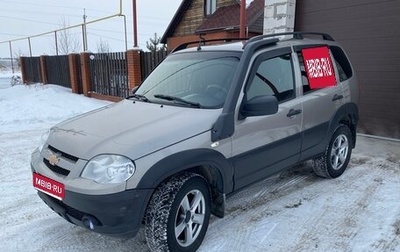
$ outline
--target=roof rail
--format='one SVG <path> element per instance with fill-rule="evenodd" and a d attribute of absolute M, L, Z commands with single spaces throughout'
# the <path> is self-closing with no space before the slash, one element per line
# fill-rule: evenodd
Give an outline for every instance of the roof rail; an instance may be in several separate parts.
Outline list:
<path fill-rule="evenodd" d="M 267 38 L 279 36 L 288 35 L 293 35 L 293 38 L 296 39 L 302 39 L 304 38 L 303 35 L 320 35 L 325 40 L 334 41 L 334 40 L 330 35 L 326 33 L 312 32 L 285 32 L 283 33 L 278 33 L 262 35 L 256 36 L 249 39 L 246 44 L 256 41 L 263 40 L 261 39 Z"/>
<path fill-rule="evenodd" d="M 201 37 L 200 36 L 200 40 L 187 42 L 182 44 L 181 44 L 172 50 L 171 53 L 185 49 L 190 45 L 197 44 L 198 44 L 198 50 L 201 50 L 201 45 L 206 45 L 206 43 L 211 42 L 217 42 L 219 41 L 224 42 L 241 41 L 245 41 L 249 39 L 250 38 L 226 38 L 214 39 L 206 40 Z"/>

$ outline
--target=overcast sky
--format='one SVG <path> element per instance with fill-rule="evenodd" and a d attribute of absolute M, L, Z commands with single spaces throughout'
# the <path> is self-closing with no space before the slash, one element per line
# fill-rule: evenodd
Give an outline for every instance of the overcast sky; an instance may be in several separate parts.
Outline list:
<path fill-rule="evenodd" d="M 119 13 L 120 9 L 120 0 L 0 0 L 0 58 L 10 56 L 9 49 L 9 43 L 1 43 L 5 41 L 26 37 L 55 30 L 61 27 L 62 20 L 66 20 L 71 25 L 79 24 L 83 22 L 83 11 L 86 10 L 87 21 L 91 21 L 97 19 Z M 140 48 L 145 49 L 146 41 L 153 37 L 155 32 L 160 36 L 162 36 L 180 4 L 181 0 L 137 0 L 138 22 L 138 42 Z M 114 18 L 93 24 L 87 25 L 88 41 L 88 47 L 90 51 L 97 52 L 97 45 L 101 39 L 109 44 L 112 51 L 125 51 L 124 26 L 123 17 L 114 17 Z M 34 56 L 46 54 L 55 54 L 55 43 L 54 34 L 47 35 L 31 39 L 31 43 L 32 53 Z M 132 0 L 122 0 L 122 12 L 127 18 L 127 27 L 128 49 L 133 48 L 133 31 Z M 13 54 L 20 53 L 25 55 L 29 55 L 29 44 L 27 39 L 25 40 L 12 43 Z M 82 43 L 82 29 L 80 28 L 71 29 L 71 33 Z"/>

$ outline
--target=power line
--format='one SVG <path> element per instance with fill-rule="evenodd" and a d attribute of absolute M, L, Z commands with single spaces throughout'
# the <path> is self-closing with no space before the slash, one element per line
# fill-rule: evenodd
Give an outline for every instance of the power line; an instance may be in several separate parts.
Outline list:
<path fill-rule="evenodd" d="M 30 16 L 34 15 L 43 17 L 43 15 L 49 16 L 47 15 L 58 16 L 67 16 L 77 18 L 81 16 L 77 15 L 71 14 L 60 13 L 62 12 L 44 11 L 29 11 L 29 13 L 26 11 L 18 9 L 2 9 L 2 11 L 9 13 L 16 13 L 29 14 Z"/>
<path fill-rule="evenodd" d="M 125 40 L 121 39 L 113 38 L 115 37 L 110 37 L 98 34 L 91 32 L 87 34 L 89 35 L 93 35 L 95 36 L 109 39 L 121 42 L 125 42 Z M 129 41 L 127 42 L 131 43 L 131 41 Z"/>
<path fill-rule="evenodd" d="M 18 34 L 8 33 L 4 33 L 0 32 L 1 35 L 18 36 L 29 36 L 25 34 Z"/>
<path fill-rule="evenodd" d="M 1 17 L 4 18 L 12 19 L 25 21 L 38 23 L 50 25 L 56 25 L 53 23 L 51 23 L 39 21 L 28 19 L 23 18 L 19 18 L 15 17 L 7 16 L 0 15 L 0 19 Z"/>
<path fill-rule="evenodd" d="M 37 3 L 38 2 L 32 3 L 28 2 L 24 1 L 25 2 L 20 1 L 10 0 L 1 0 L 0 2 L 16 4 L 25 5 L 41 6 L 50 7 L 60 8 L 67 9 L 80 10 L 83 8 L 79 7 L 74 7 L 62 5 L 45 4 Z M 98 9 L 85 8 L 88 10 L 91 10 L 106 13 L 115 12 L 114 10 L 112 11 L 106 11 Z"/>

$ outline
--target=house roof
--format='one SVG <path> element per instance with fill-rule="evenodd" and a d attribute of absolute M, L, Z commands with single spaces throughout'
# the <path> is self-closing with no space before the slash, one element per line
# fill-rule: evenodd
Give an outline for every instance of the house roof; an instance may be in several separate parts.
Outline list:
<path fill-rule="evenodd" d="M 235 4 L 228 6 L 219 8 L 209 17 L 196 29 L 196 34 L 204 33 L 204 32 L 220 30 L 231 29 L 239 29 L 240 25 L 240 4 Z M 255 0 L 246 8 L 246 28 L 247 26 L 250 32 L 263 33 L 263 22 L 264 4 L 264 0 Z"/>
<path fill-rule="evenodd" d="M 160 41 L 160 42 L 164 44 L 167 43 L 167 38 L 172 36 L 175 30 L 181 21 L 184 15 L 184 14 L 190 5 L 192 0 L 183 0 L 180 5 L 172 20 L 171 21 L 166 30 Z"/>
<path fill-rule="evenodd" d="M 197 28 L 195 33 L 198 34 L 206 32 L 213 31 L 231 29 L 239 29 L 240 23 L 240 3 L 236 3 L 229 6 L 221 7 L 217 9 L 214 13 L 205 19 L 201 25 Z M 263 22 L 264 4 L 264 0 L 253 0 L 246 10 L 246 25 L 250 32 L 263 33 Z M 173 36 L 174 31 L 178 26 L 190 5 L 192 0 L 183 0 L 161 39 L 161 43 L 167 43 L 167 38 Z"/>

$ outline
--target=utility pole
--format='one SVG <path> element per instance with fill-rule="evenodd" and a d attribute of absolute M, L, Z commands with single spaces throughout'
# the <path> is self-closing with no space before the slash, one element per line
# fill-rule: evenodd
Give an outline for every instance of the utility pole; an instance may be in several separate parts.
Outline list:
<path fill-rule="evenodd" d="M 84 51 L 87 51 L 88 49 L 87 37 L 86 22 L 86 18 L 87 18 L 85 9 L 84 7 L 83 22 L 83 47 Z"/>
<path fill-rule="evenodd" d="M 240 32 L 239 37 L 241 38 L 245 38 L 246 36 L 246 31 L 245 33 L 246 26 L 246 0 L 241 0 L 240 11 Z"/>
<path fill-rule="evenodd" d="M 136 0 L 133 0 L 132 4 L 133 10 L 133 26 L 134 42 L 134 47 L 136 48 L 138 47 L 137 32 L 137 15 L 136 4 Z"/>
<path fill-rule="evenodd" d="M 12 72 L 14 75 L 14 62 L 12 61 L 14 61 L 12 53 L 12 44 L 10 40 L 9 42 L 9 46 L 10 54 L 11 62 Z"/>

